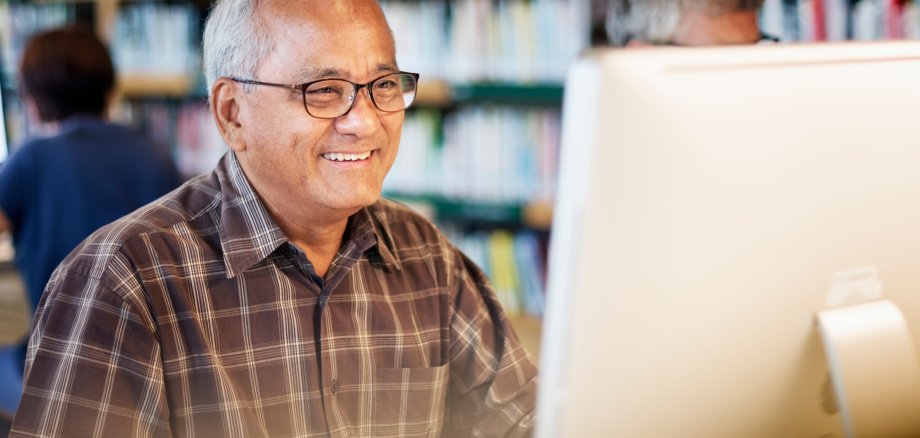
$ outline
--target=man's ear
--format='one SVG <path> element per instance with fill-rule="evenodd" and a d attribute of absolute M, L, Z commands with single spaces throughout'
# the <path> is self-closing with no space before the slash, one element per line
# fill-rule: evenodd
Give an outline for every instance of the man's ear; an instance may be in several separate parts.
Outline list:
<path fill-rule="evenodd" d="M 220 78 L 213 84 L 210 102 L 211 110 L 221 136 L 228 146 L 236 152 L 245 151 L 246 147 L 242 129 L 242 123 L 240 119 L 240 102 L 242 90 L 238 84 L 227 78 Z"/>

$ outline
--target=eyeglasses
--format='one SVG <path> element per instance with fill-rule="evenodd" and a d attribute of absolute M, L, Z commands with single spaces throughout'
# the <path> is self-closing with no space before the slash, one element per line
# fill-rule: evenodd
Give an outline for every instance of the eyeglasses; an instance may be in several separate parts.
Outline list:
<path fill-rule="evenodd" d="M 357 93 L 362 88 L 366 88 L 371 101 L 377 110 L 384 112 L 396 112 L 404 110 L 410 106 L 415 99 L 419 74 L 406 72 L 399 72 L 382 76 L 364 84 L 359 84 L 343 79 L 330 78 L 317 80 L 299 84 L 285 84 L 271 83 L 245 79 L 229 78 L 236 82 L 245 84 L 269 86 L 285 88 L 301 92 L 305 109 L 309 115 L 318 118 L 329 119 L 341 117 L 349 112 L 357 99 Z"/>

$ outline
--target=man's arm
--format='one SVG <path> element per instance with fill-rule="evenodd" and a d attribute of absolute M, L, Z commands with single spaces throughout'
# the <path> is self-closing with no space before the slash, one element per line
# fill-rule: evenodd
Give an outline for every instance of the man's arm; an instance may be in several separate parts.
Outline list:
<path fill-rule="evenodd" d="M 102 436 L 135 437 L 170 436 L 168 414 L 159 345 L 153 331 L 151 319 L 141 312 L 138 303 L 130 302 L 97 279 L 79 273 L 62 271 L 55 274 L 37 311 L 28 351 L 23 396 L 15 418 L 10 437 Z"/>
<path fill-rule="evenodd" d="M 451 324 L 451 394 L 449 402 L 451 417 L 447 423 L 447 436 L 529 436 L 532 432 L 536 399 L 537 368 L 533 359 L 523 346 L 508 321 L 493 290 L 482 272 L 458 250 L 458 287 Z"/>

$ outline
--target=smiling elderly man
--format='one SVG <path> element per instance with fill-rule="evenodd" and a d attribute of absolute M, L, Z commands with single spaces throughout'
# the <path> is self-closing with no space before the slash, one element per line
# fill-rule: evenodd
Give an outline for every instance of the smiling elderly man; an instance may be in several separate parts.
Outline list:
<path fill-rule="evenodd" d="M 204 31 L 204 53 L 211 108 L 221 134 L 231 149 L 211 174 L 197 178 L 164 198 L 98 231 L 67 258 L 53 275 L 37 313 L 28 354 L 26 387 L 11 436 L 193 436 L 197 437 L 386 436 L 527 436 L 533 423 L 537 368 L 509 325 L 485 276 L 429 222 L 400 205 L 380 199 L 381 183 L 396 157 L 405 110 L 413 101 L 418 75 L 398 70 L 393 39 L 380 7 L 374 0 L 227 0 L 216 3 Z"/>

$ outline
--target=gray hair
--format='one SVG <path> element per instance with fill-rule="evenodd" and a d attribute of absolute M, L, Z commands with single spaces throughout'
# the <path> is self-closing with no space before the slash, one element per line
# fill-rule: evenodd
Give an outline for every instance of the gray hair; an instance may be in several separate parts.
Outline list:
<path fill-rule="evenodd" d="M 609 42 L 616 46 L 625 46 L 630 40 L 637 40 L 655 43 L 670 41 L 673 37 L 679 21 L 681 10 L 679 1 L 671 0 L 610 0 L 608 4 L 606 24 L 606 29 Z"/>
<path fill-rule="evenodd" d="M 256 12 L 260 2 L 259 0 L 216 0 L 208 17 L 203 32 L 203 63 L 209 98 L 213 84 L 219 77 L 231 77 L 252 79 L 258 66 L 274 48 L 274 43 Z"/>
<path fill-rule="evenodd" d="M 757 10 L 763 5 L 764 0 L 678 0 L 677 2 L 682 3 L 684 9 L 693 9 L 700 10 L 711 15 L 726 13 Z"/>
<path fill-rule="evenodd" d="M 609 0 L 607 8 L 606 27 L 609 42 L 616 46 L 624 46 L 631 40 L 638 40 L 653 43 L 663 43 L 673 40 L 682 12 L 686 10 L 695 10 L 714 15 L 733 12 L 756 10 L 762 6 L 764 0 Z"/>

